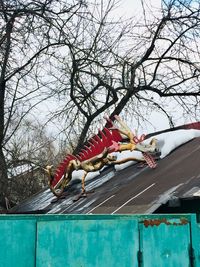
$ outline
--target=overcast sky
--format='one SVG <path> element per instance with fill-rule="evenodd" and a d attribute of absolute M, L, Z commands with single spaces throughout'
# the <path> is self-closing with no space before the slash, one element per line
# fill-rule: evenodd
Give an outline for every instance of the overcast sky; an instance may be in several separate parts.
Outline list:
<path fill-rule="evenodd" d="M 132 17 L 137 16 L 141 14 L 142 14 L 142 1 L 140 0 L 122 0 L 120 4 L 120 7 L 117 12 L 119 12 L 120 15 L 124 15 Z M 143 2 L 149 9 L 149 11 L 153 9 L 152 8 L 160 8 L 161 4 L 161 0 L 143 0 Z"/>

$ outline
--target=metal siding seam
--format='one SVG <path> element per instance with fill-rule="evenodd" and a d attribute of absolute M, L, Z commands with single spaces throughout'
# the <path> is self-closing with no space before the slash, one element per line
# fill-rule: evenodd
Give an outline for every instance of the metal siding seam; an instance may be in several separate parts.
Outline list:
<path fill-rule="evenodd" d="M 36 224 L 35 228 L 36 226 L 35 235 L 35 265 L 34 263 L 35 267 L 37 267 L 37 251 L 38 237 L 38 220 L 36 220 Z"/>
<path fill-rule="evenodd" d="M 191 214 L 190 227 L 190 238 L 191 242 L 189 250 L 190 263 L 190 267 L 196 267 L 200 266 L 199 248 L 200 240 L 200 232 L 199 227 L 196 220 L 197 220 L 197 217 L 193 214 Z"/>

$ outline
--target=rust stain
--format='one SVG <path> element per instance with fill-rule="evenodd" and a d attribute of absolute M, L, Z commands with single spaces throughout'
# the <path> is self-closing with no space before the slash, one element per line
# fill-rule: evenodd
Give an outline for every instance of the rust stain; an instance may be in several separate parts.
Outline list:
<path fill-rule="evenodd" d="M 160 219 L 145 219 L 143 222 L 144 226 L 146 227 L 153 226 L 151 227 L 155 226 L 159 226 L 161 224 L 171 225 L 175 226 L 179 226 L 188 224 L 190 222 L 185 218 L 183 218 L 179 219 L 179 222 L 173 222 L 173 221 L 171 222 L 166 219 L 167 218 L 164 218 Z"/>

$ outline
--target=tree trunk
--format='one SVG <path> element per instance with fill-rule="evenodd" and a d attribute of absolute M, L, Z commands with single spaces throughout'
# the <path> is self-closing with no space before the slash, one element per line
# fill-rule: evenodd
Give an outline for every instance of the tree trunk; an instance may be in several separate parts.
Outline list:
<path fill-rule="evenodd" d="M 2 147 L 0 147 L 0 206 L 6 207 L 5 206 L 5 197 L 7 197 L 8 189 L 8 181 L 7 170 L 7 166 L 3 152 Z"/>
<path fill-rule="evenodd" d="M 4 132 L 4 106 L 5 86 L 5 82 L 0 82 L 0 206 L 6 207 L 5 206 L 5 197 L 7 197 L 8 189 L 8 181 L 7 170 L 7 166 L 5 158 L 3 151 Z"/>

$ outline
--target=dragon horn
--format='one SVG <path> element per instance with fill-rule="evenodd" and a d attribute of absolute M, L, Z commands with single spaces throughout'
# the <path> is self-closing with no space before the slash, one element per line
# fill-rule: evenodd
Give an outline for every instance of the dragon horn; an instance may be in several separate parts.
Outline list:
<path fill-rule="evenodd" d="M 130 129 L 124 121 L 117 115 L 115 115 L 115 118 L 119 123 L 122 127 L 123 128 L 128 131 L 132 131 Z"/>
<path fill-rule="evenodd" d="M 134 134 L 131 130 L 126 124 L 119 116 L 115 115 L 115 118 L 121 126 L 121 127 L 123 127 L 118 129 L 120 133 L 121 133 L 129 138 L 131 143 L 135 143 L 134 140 L 135 135 Z"/>

